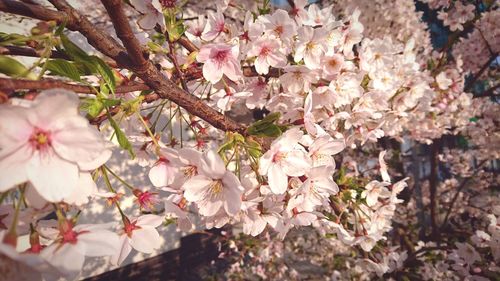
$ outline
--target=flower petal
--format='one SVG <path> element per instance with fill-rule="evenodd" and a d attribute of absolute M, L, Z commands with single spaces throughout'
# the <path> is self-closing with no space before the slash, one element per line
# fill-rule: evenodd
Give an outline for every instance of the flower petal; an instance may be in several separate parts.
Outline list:
<path fill-rule="evenodd" d="M 49 150 L 42 155 L 38 152 L 33 153 L 31 160 L 28 164 L 27 171 L 28 178 L 41 196 L 48 201 L 53 202 L 58 202 L 69 196 L 76 190 L 79 179 L 79 171 L 77 165 L 59 158 L 54 152 Z"/>

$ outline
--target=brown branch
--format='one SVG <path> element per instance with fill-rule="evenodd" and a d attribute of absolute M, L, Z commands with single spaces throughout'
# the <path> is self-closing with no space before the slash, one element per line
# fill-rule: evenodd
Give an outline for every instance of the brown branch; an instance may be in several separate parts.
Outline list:
<path fill-rule="evenodd" d="M 457 191 L 453 197 L 451 201 L 449 206 L 442 224 L 441 225 L 441 229 L 445 227 L 447 223 L 452 210 L 454 205 L 458 198 L 458 197 L 462 190 L 473 177 L 472 176 L 464 179 L 461 184 L 457 187 Z M 483 165 L 488 161 L 486 160 L 482 160 L 484 161 L 480 162 L 475 170 L 476 171 Z"/>
<path fill-rule="evenodd" d="M 112 21 L 117 35 L 124 45 L 126 49 L 128 54 L 135 66 L 142 67 L 146 65 L 147 61 L 144 56 L 144 53 L 142 49 L 141 44 L 135 36 L 128 22 L 128 19 L 124 12 L 122 4 L 122 0 L 100 0 L 106 9 Z"/>
<path fill-rule="evenodd" d="M 27 57 L 40 57 L 41 55 L 35 49 L 16 46 L 0 46 L 0 55 L 26 56 Z M 52 50 L 51 53 L 51 58 L 56 58 L 70 60 L 69 56 L 68 56 L 64 53 L 56 50 Z"/>
<path fill-rule="evenodd" d="M 177 42 L 185 48 L 190 52 L 198 51 L 198 49 L 186 36 L 182 36 L 175 42 Z"/>
<path fill-rule="evenodd" d="M 0 0 L 0 11 L 19 15 L 37 19 L 47 21 L 53 20 L 61 23 L 65 22 L 69 18 L 66 14 L 56 11 L 48 9 L 39 5 L 29 4 L 17 1 L 9 0 Z"/>
<path fill-rule="evenodd" d="M 251 66 L 246 66 L 242 67 L 243 71 L 243 75 L 246 77 L 251 77 L 262 76 L 268 78 L 272 77 L 276 78 L 280 76 L 280 69 L 276 68 L 270 68 L 268 74 L 264 75 L 261 75 L 257 73 L 255 67 Z"/>
<path fill-rule="evenodd" d="M 439 166 L 438 157 L 439 140 L 437 139 L 431 144 L 430 161 L 431 168 L 430 169 L 429 189 L 430 193 L 430 209 L 431 227 L 432 233 L 431 235 L 433 239 L 439 241 L 439 231 L 437 223 L 437 219 L 438 213 L 437 215 L 438 205 L 437 191 L 438 181 L 438 170 Z"/>
<path fill-rule="evenodd" d="M 24 56 L 27 57 L 39 57 L 41 56 L 35 49 L 16 46 L 0 46 L 0 55 Z M 50 58 L 59 59 L 63 59 L 71 61 L 73 59 L 65 53 L 57 50 L 51 50 Z M 117 63 L 113 60 L 105 57 L 106 58 L 102 58 L 110 67 L 114 68 L 118 67 Z"/>
<path fill-rule="evenodd" d="M 500 87 L 500 83 L 499 83 L 494 86 L 491 87 L 487 90 L 482 93 L 478 94 L 479 95 L 474 95 L 473 98 L 490 97 L 499 97 L 499 95 L 496 95 L 494 94 L 496 90 Z"/>
<path fill-rule="evenodd" d="M 106 32 L 96 27 L 86 18 L 73 8 L 64 0 L 48 0 L 61 12 L 56 12 L 45 8 L 37 7 L 44 16 L 31 12 L 29 13 L 15 9 L 5 7 L 5 3 L 18 2 L 10 0 L 0 0 L 0 11 L 9 11 L 9 13 L 24 15 L 28 14 L 35 18 L 46 20 L 55 20 L 62 24 L 66 19 L 66 27 L 71 30 L 78 31 L 87 38 L 88 42 L 95 48 L 103 54 L 115 60 L 120 67 L 128 68 L 132 71 L 163 99 L 169 99 L 192 114 L 204 120 L 216 128 L 226 131 L 236 131 L 244 134 L 246 130 L 245 126 L 241 125 L 212 108 L 195 96 L 188 93 L 179 88 L 175 83 L 171 81 L 149 61 L 143 65 L 135 65 L 133 60 L 129 56 L 126 49 L 122 47 L 119 43 Z M 53 18 L 48 16 L 52 14 Z"/>
<path fill-rule="evenodd" d="M 464 88 L 464 92 L 465 92 L 469 91 L 484 72 L 489 66 L 498 56 L 498 54 L 492 54 L 492 56 L 490 58 L 473 77 L 469 83 Z"/>
<path fill-rule="evenodd" d="M 226 131 L 235 131 L 245 134 L 246 128 L 233 120 L 223 115 L 214 109 L 210 107 L 196 96 L 192 95 L 181 89 L 161 72 L 149 61 L 142 62 L 143 57 L 141 57 L 138 64 L 132 64 L 129 68 L 158 94 L 161 98 L 168 99 L 185 109 L 190 113 L 204 120 L 219 129 Z M 102 0 L 108 10 L 112 8 L 120 8 L 110 13 L 110 17 L 118 17 L 112 20 L 119 37 L 122 36 L 122 42 L 133 52 L 137 52 L 137 48 L 136 44 L 130 42 L 126 42 L 130 36 L 126 34 L 119 35 L 122 33 L 130 33 L 131 29 L 127 21 L 123 20 L 125 17 L 120 5 L 113 3 L 121 0 Z M 125 27 L 120 25 L 126 25 Z"/>
<path fill-rule="evenodd" d="M 99 85 L 94 87 L 83 85 L 73 84 L 53 79 L 32 80 L 18 79 L 4 78 L 0 78 L 0 89 L 9 90 L 40 90 L 58 88 L 62 88 L 70 90 L 79 93 L 96 94 L 95 89 L 99 89 Z M 149 88 L 146 84 L 135 83 L 128 85 L 117 86 L 115 92 L 118 93 L 127 93 L 135 91 L 139 91 L 148 90 Z"/>

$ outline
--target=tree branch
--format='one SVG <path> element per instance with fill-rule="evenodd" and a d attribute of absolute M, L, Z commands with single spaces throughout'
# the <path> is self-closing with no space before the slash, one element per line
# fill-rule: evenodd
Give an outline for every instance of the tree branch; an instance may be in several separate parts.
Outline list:
<path fill-rule="evenodd" d="M 7 0 L 0 0 L 0 10 L 15 14 L 25 15 L 44 20 L 55 20 L 61 23 L 66 21 L 66 27 L 71 30 L 78 31 L 87 38 L 88 42 L 95 48 L 103 54 L 115 60 L 120 67 L 127 68 L 131 70 L 147 84 L 161 98 L 170 100 L 186 110 L 190 113 L 204 120 L 216 128 L 226 131 L 233 131 L 245 134 L 246 127 L 223 115 L 209 106 L 197 97 L 186 92 L 179 88 L 175 83 L 171 81 L 149 61 L 145 64 L 139 66 L 135 65 L 127 53 L 126 49 L 122 47 L 119 43 L 104 31 L 97 28 L 86 18 L 73 8 L 64 0 L 49 0 L 60 12 L 56 12 L 42 7 L 34 6 L 45 16 L 41 16 L 37 13 L 24 11 L 27 4 L 22 4 L 24 10 L 18 12 L 18 8 L 7 7 L 5 3 L 21 3 L 17 1 Z"/>
<path fill-rule="evenodd" d="M 499 97 L 499 95 L 496 95 L 494 94 L 496 90 L 500 87 L 500 83 L 499 83 L 494 86 L 491 87 L 487 90 L 482 93 L 478 94 L 479 95 L 474 95 L 473 98 L 490 97 Z"/>
<path fill-rule="evenodd" d="M 59 22 L 57 23 L 62 23 L 68 20 L 69 18 L 66 14 L 56 11 L 48 9 L 39 5 L 29 4 L 17 1 L 9 0 L 0 0 L 0 11 L 19 15 L 37 19 L 47 21 L 53 20 Z"/>
<path fill-rule="evenodd" d="M 471 81 L 464 87 L 464 92 L 465 92 L 469 91 L 484 72 L 489 66 L 498 56 L 498 54 L 492 54 L 492 55 L 490 58 L 481 68 L 473 77 Z"/>
<path fill-rule="evenodd" d="M 56 88 L 62 88 L 70 90 L 79 93 L 94 94 L 96 93 L 94 89 L 98 89 L 100 87 L 98 86 L 93 87 L 84 85 L 73 84 L 53 79 L 32 80 L 18 79 L 4 78 L 0 78 L 0 89 L 11 90 L 40 90 Z M 126 93 L 136 91 L 141 91 L 150 89 L 147 85 L 141 83 L 136 83 L 128 85 L 117 86 L 115 90 L 116 93 Z"/>
<path fill-rule="evenodd" d="M 106 9 L 113 23 L 114 28 L 118 37 L 122 42 L 126 49 L 128 54 L 135 66 L 142 67 L 146 65 L 147 63 L 140 43 L 135 36 L 128 22 L 128 19 L 124 12 L 121 0 L 100 0 Z"/>
<path fill-rule="evenodd" d="M 474 176 L 472 176 L 464 179 L 460 185 L 458 187 L 456 192 L 451 201 L 449 206 L 442 224 L 441 224 L 440 228 L 442 229 L 447 223 L 452 210 L 454 205 L 458 198 L 458 197 L 462 190 L 466 185 L 473 177 Z M 483 165 L 488 161 L 486 160 L 482 160 L 484 161 L 480 162 L 475 170 L 476 171 Z"/>

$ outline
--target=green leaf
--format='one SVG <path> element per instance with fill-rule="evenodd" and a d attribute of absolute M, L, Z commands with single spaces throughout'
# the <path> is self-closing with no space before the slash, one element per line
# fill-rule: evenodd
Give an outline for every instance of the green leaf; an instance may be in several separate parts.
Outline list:
<path fill-rule="evenodd" d="M 99 100 L 105 105 L 103 106 L 110 107 L 115 106 L 120 104 L 121 102 L 120 100 L 116 99 L 108 99 L 104 98 Z"/>
<path fill-rule="evenodd" d="M 261 157 L 262 155 L 262 148 L 260 144 L 256 141 L 251 139 L 247 139 L 246 143 L 248 152 L 253 158 L 257 159 Z"/>
<path fill-rule="evenodd" d="M 76 45 L 63 34 L 61 34 L 60 37 L 62 44 L 67 55 L 69 55 L 73 60 L 78 61 L 83 61 L 87 60 L 89 56 L 87 55 L 85 51 L 84 51 Z"/>
<path fill-rule="evenodd" d="M 2 73 L 12 77 L 23 77 L 31 79 L 36 79 L 36 75 L 35 74 L 30 72 L 28 68 L 26 68 L 23 64 L 12 58 L 5 56 L 1 56 L 0 54 L 0 73 Z"/>
<path fill-rule="evenodd" d="M 47 62 L 46 66 L 48 70 L 57 75 L 67 77 L 75 81 L 81 81 L 80 76 L 80 74 L 78 69 L 74 64 L 62 59 L 52 59 Z"/>
<path fill-rule="evenodd" d="M 95 67 L 95 68 L 105 82 L 110 91 L 114 94 L 116 86 L 116 82 L 115 77 L 112 70 L 103 60 L 96 56 L 90 56 L 89 58 Z"/>
<path fill-rule="evenodd" d="M 102 102 L 98 99 L 92 98 L 91 98 L 84 100 L 84 101 L 82 105 L 82 109 L 87 112 L 90 117 L 94 118 L 98 116 L 102 111 L 104 108 L 104 106 Z"/>
<path fill-rule="evenodd" d="M 185 28 L 182 22 L 177 22 L 173 25 L 169 26 L 167 26 L 167 28 L 169 39 L 170 42 L 174 42 L 178 40 L 184 34 L 185 30 Z"/>
<path fill-rule="evenodd" d="M 119 126 L 109 113 L 110 112 L 107 112 L 108 118 L 109 121 L 114 130 L 119 144 L 121 148 L 127 150 L 132 158 L 135 158 L 135 155 L 133 151 L 131 143 L 128 140 L 126 136 Z"/>
<path fill-rule="evenodd" d="M 249 135 L 273 137 L 277 137 L 281 135 L 283 133 L 282 132 L 278 126 L 274 124 L 268 124 L 264 126 L 259 126 L 259 128 L 255 128 L 249 127 L 247 131 Z"/>

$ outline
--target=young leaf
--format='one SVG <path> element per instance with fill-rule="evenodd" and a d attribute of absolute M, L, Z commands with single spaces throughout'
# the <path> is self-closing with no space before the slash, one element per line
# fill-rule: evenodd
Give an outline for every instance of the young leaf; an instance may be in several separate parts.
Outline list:
<path fill-rule="evenodd" d="M 23 64 L 12 58 L 5 56 L 1 56 L 0 54 L 0 73 L 6 74 L 6 75 L 14 77 L 23 77 L 31 79 L 36 79 L 36 75 L 35 74 L 30 72 L 28 68 L 26 68 Z"/>
<path fill-rule="evenodd" d="M 46 66 L 48 70 L 57 75 L 67 77 L 75 81 L 81 81 L 80 76 L 78 69 L 74 64 L 62 59 L 52 59 L 47 62 Z"/>
<path fill-rule="evenodd" d="M 107 115 L 108 115 L 108 119 L 115 132 L 118 142 L 121 148 L 127 150 L 132 158 L 135 158 L 135 154 L 132 148 L 131 144 L 124 133 L 116 122 L 108 112 Z"/>
<path fill-rule="evenodd" d="M 76 45 L 63 34 L 61 34 L 60 37 L 64 50 L 73 60 L 78 61 L 85 61 L 87 60 L 89 56 L 87 55 L 85 51 L 84 51 Z"/>
<path fill-rule="evenodd" d="M 116 86 L 115 76 L 114 75 L 112 70 L 111 69 L 103 60 L 96 56 L 90 56 L 89 58 L 95 67 L 95 68 L 105 82 L 111 92 L 114 93 Z"/>

